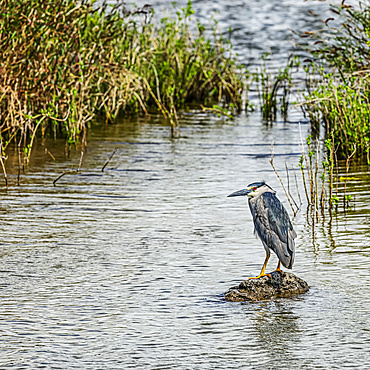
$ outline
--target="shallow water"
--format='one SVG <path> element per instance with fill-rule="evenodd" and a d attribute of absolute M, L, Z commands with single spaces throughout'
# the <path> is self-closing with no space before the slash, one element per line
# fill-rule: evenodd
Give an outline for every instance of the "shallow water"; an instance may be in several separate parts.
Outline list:
<path fill-rule="evenodd" d="M 246 200 L 225 196 L 253 181 L 264 179 L 274 188 L 289 211 L 289 206 L 278 180 L 269 163 L 271 141 L 275 141 L 275 164 L 285 180 L 284 161 L 296 169 L 300 152 L 298 122 L 278 123 L 271 127 L 261 125 L 258 115 L 243 116 L 230 123 L 200 115 L 187 115 L 182 122 L 182 139 L 169 140 L 168 128 L 158 123 L 144 121 L 91 129 L 81 175 L 66 175 L 53 186 L 53 181 L 71 165 L 78 165 L 80 153 L 72 152 L 70 163 L 64 159 L 64 143 L 50 141 L 39 144 L 33 156 L 33 162 L 16 188 L 16 174 L 11 175 L 9 191 L 1 190 L 1 223 L 2 227 L 0 328 L 2 345 L 1 364 L 5 367 L 90 368 L 276 368 L 316 368 L 369 367 L 370 321 L 370 283 L 368 265 L 370 255 L 369 210 L 370 193 L 368 166 L 355 167 L 350 191 L 355 190 L 357 198 L 346 214 L 341 208 L 316 229 L 314 241 L 304 208 L 293 221 L 298 236 L 296 240 L 297 252 L 293 271 L 312 286 L 308 294 L 290 299 L 278 299 L 261 303 L 232 303 L 224 301 L 222 293 L 242 280 L 259 272 L 264 258 L 263 246 L 253 235 L 252 221 Z M 114 149 L 118 150 L 102 174 L 101 168 Z M 45 146 L 57 158 L 54 162 L 45 152 Z M 297 200 L 297 187 L 291 185 L 292 194 Z M 269 269 L 275 268 L 276 258 L 272 258 Z M 308 127 L 302 124 L 304 134 Z"/>
<path fill-rule="evenodd" d="M 66 161 L 64 141 L 39 141 L 32 155 L 30 166 L 20 178 L 20 187 L 16 186 L 18 158 L 8 153 L 9 190 L 0 187 L 1 245 L 0 266 L 0 368 L 143 368 L 154 369 L 267 368 L 370 368 L 370 281 L 369 277 L 370 237 L 370 178 L 368 165 L 352 164 L 346 190 L 356 198 L 344 212 L 341 201 L 338 210 L 313 229 L 304 206 L 293 221 L 297 234 L 294 273 L 306 280 L 311 288 L 307 294 L 289 299 L 277 299 L 260 303 L 233 303 L 224 301 L 222 293 L 245 278 L 258 274 L 264 259 L 263 247 L 253 234 L 253 226 L 246 199 L 227 198 L 228 194 L 244 187 L 251 182 L 263 179 L 274 188 L 290 214 L 292 213 L 279 181 L 269 163 L 272 142 L 274 142 L 275 165 L 286 184 L 285 161 L 290 169 L 291 192 L 296 200 L 305 196 L 297 166 L 301 150 L 300 143 L 299 116 L 293 115 L 288 123 L 278 122 L 271 126 L 263 125 L 258 113 L 247 116 L 242 115 L 230 122 L 200 114 L 187 114 L 181 118 L 182 138 L 174 140 L 169 139 L 169 130 L 158 117 L 90 129 L 80 175 L 66 175 L 53 186 L 53 181 L 66 170 L 78 167 L 80 152 L 73 150 Z M 253 1 L 249 2 L 217 3 L 225 24 L 239 25 L 238 36 L 242 41 L 250 28 L 245 18 L 248 13 L 252 23 L 252 53 L 259 54 L 256 43 L 276 45 L 279 56 L 287 52 L 286 27 L 295 22 L 306 25 L 309 19 L 303 9 L 307 3 Z M 208 2 L 193 1 L 206 18 Z M 103 173 L 102 167 L 115 148 L 116 152 Z M 272 257 L 267 270 L 275 269 L 276 257 Z M 302 123 L 302 136 L 306 137 L 309 125 Z M 55 161 L 45 152 L 45 147 L 55 156 Z M 293 173 L 298 177 L 298 190 L 295 184 Z M 236 47 L 245 50 L 241 40 Z M 338 186 L 341 193 L 344 185 L 341 181 Z M 339 175 L 346 175 L 342 165 Z M 159 0 L 153 5 L 167 3 Z"/>

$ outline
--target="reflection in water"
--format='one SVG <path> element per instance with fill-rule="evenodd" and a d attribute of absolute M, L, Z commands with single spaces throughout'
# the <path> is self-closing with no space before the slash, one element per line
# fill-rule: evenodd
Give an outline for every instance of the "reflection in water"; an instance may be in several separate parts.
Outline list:
<path fill-rule="evenodd" d="M 279 299 L 275 301 L 263 304 L 256 310 L 253 321 L 255 325 L 255 329 L 257 336 L 257 346 L 268 350 L 269 362 L 274 363 L 278 366 L 282 358 L 294 357 L 294 351 L 291 350 L 299 340 L 300 335 L 299 324 L 298 326 L 299 318 L 292 310 L 289 304 L 289 299 L 282 303 Z"/>

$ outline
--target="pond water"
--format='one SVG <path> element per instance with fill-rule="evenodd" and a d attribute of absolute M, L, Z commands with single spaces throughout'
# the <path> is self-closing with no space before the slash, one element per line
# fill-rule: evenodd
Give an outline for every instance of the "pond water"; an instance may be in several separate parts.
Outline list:
<path fill-rule="evenodd" d="M 200 114 L 188 114 L 181 117 L 182 135 L 180 139 L 171 139 L 168 128 L 159 117 L 126 121 L 114 126 L 92 127 L 88 135 L 88 145 L 84 153 L 80 174 L 67 174 L 53 186 L 53 181 L 66 170 L 79 167 L 80 151 L 72 150 L 67 161 L 64 141 L 39 141 L 33 152 L 30 165 L 20 177 L 20 186 L 16 186 L 18 158 L 9 153 L 8 163 L 10 189 L 0 188 L 1 248 L 0 267 L 0 368 L 153 369 L 278 368 L 370 368 L 370 286 L 369 269 L 370 247 L 370 175 L 368 165 L 352 164 L 346 191 L 356 197 L 345 211 L 341 205 L 313 229 L 304 205 L 293 221 L 298 236 L 296 240 L 296 261 L 292 271 L 310 284 L 310 291 L 305 295 L 256 303 L 225 303 L 222 293 L 246 278 L 259 274 L 264 258 L 262 243 L 253 236 L 253 224 L 246 198 L 226 198 L 231 192 L 241 189 L 251 182 L 263 179 L 273 187 L 291 215 L 291 210 L 283 190 L 269 162 L 273 141 L 275 166 L 286 184 L 285 161 L 290 169 L 290 189 L 297 202 L 299 193 L 304 201 L 304 191 L 297 165 L 301 151 L 299 116 L 293 115 L 287 123 L 262 124 L 258 113 L 228 121 Z M 225 2 L 218 2 L 226 19 L 239 18 L 238 11 Z M 255 2 L 256 22 L 267 7 L 272 18 L 271 2 Z M 308 134 L 308 124 L 303 122 L 301 127 L 303 138 Z M 301 7 L 289 2 L 274 2 L 277 8 L 287 5 Z M 115 149 L 115 153 L 103 173 L 101 168 Z M 275 269 L 276 259 L 273 255 L 267 270 Z M 346 176 L 345 164 L 339 170 L 339 176 Z M 338 186 L 341 193 L 344 186 L 341 181 Z M 44 151 L 46 147 L 56 160 Z M 294 173 L 299 181 L 295 186 Z"/>
<path fill-rule="evenodd" d="M 272 53 L 271 64 L 280 68 L 286 65 L 287 58 L 291 53 L 298 39 L 294 33 L 323 29 L 322 19 L 333 17 L 333 13 L 328 10 L 328 4 L 320 1 L 288 0 L 279 1 L 275 0 L 236 0 L 231 2 L 224 0 L 192 0 L 192 7 L 195 12 L 194 17 L 204 25 L 211 27 L 216 19 L 218 29 L 223 33 L 225 37 L 230 38 L 234 47 L 233 49 L 239 56 L 240 61 L 251 66 L 252 72 L 260 63 L 260 57 L 264 52 Z M 155 11 L 155 18 L 160 19 L 163 15 L 170 16 L 174 14 L 173 8 L 170 0 L 154 0 L 149 2 L 145 0 L 138 0 L 134 2 L 138 7 L 150 3 Z M 188 0 L 177 0 L 176 5 L 176 10 L 186 7 Z M 299 43 L 304 43 L 305 39 L 300 39 Z"/>
<path fill-rule="evenodd" d="M 1 363 L 4 367 L 91 368 L 262 368 L 333 368 L 346 366 L 370 367 L 370 282 L 368 271 L 370 253 L 369 210 L 370 195 L 368 166 L 354 166 L 348 190 L 357 198 L 345 214 L 341 208 L 316 228 L 314 240 L 304 207 L 293 221 L 298 236 L 296 240 L 297 253 L 293 272 L 307 281 L 311 288 L 307 294 L 290 299 L 278 299 L 261 303 L 232 303 L 224 301 L 222 293 L 245 278 L 258 274 L 264 259 L 263 246 L 253 235 L 253 226 L 246 199 L 225 197 L 253 181 L 264 179 L 274 188 L 290 213 L 289 205 L 270 163 L 271 142 L 275 142 L 275 164 L 286 183 L 285 164 L 296 169 L 300 152 L 298 122 L 277 123 L 272 127 L 262 125 L 258 115 L 242 116 L 230 123 L 205 116 L 189 114 L 182 119 L 182 139 L 170 140 L 168 128 L 155 121 L 124 122 L 119 125 L 91 129 L 80 175 L 66 175 L 53 186 L 53 181 L 72 165 L 78 166 L 80 153 L 72 151 L 70 161 L 65 161 L 63 141 L 38 143 L 30 166 L 20 180 L 22 186 L 16 187 L 16 172 L 11 177 L 9 191 L 1 190 L 1 216 L 2 234 L 0 296 Z M 115 148 L 117 151 L 103 173 L 101 169 Z M 304 196 L 299 172 L 290 170 L 298 174 L 299 192 Z M 55 162 L 45 152 L 45 146 L 56 157 Z M 291 185 L 291 193 L 297 199 L 297 187 Z M 269 269 L 275 269 L 276 258 L 272 258 Z M 305 134 L 309 125 L 301 125 Z"/>

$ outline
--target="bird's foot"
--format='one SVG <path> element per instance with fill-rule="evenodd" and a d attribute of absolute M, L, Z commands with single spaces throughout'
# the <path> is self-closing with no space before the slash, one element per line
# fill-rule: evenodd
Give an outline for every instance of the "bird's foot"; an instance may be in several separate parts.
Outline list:
<path fill-rule="evenodd" d="M 262 273 L 257 276 L 255 277 L 250 277 L 249 280 L 254 279 L 259 279 L 260 277 L 267 276 L 271 278 L 271 274 L 270 273 L 264 274 L 266 273 Z"/>
<path fill-rule="evenodd" d="M 277 269 L 271 272 L 270 274 L 274 273 L 275 272 L 280 272 L 278 273 L 283 274 L 283 270 L 281 268 L 277 268 Z"/>
<path fill-rule="evenodd" d="M 275 272 L 279 272 L 282 276 L 283 272 L 281 269 L 281 261 L 279 260 L 277 267 L 272 273 L 271 271 L 271 274 Z"/>

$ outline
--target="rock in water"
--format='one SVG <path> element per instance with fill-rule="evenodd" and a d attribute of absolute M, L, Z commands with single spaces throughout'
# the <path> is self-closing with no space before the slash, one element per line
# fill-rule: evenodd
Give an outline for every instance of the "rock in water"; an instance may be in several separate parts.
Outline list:
<path fill-rule="evenodd" d="M 271 273 L 271 278 L 267 276 L 264 276 L 258 279 L 245 280 L 237 286 L 231 288 L 224 294 L 227 301 L 257 301 L 269 299 L 275 297 L 289 297 L 307 292 L 309 288 L 308 284 L 302 279 L 291 273 L 274 271 L 276 272 Z"/>

